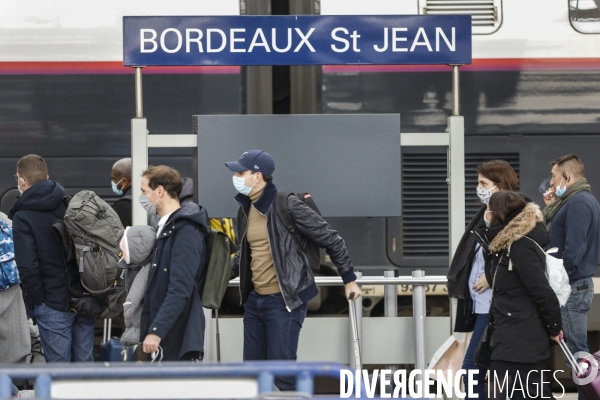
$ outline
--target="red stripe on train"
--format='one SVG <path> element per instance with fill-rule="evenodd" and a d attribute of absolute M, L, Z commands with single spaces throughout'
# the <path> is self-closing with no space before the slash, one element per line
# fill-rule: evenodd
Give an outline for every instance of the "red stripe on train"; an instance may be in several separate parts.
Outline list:
<path fill-rule="evenodd" d="M 460 67 L 464 71 L 583 71 L 600 70 L 600 58 L 516 58 L 512 59 L 474 59 L 472 64 Z M 133 74 L 133 68 L 124 67 L 122 63 L 118 62 L 0 62 L 0 75 L 52 75 L 83 74 Z M 449 67 L 445 65 L 330 65 L 322 67 L 324 73 L 359 73 L 414 72 L 449 72 Z M 240 74 L 240 66 L 197 66 L 191 67 L 179 66 L 171 67 L 144 67 L 144 74 Z"/>
<path fill-rule="evenodd" d="M 133 68 L 123 66 L 122 62 L 0 62 L 0 75 L 58 75 L 81 74 L 96 74 L 100 75 L 109 74 L 134 74 Z M 148 67 L 144 68 L 144 74 L 240 74 L 240 66 L 195 66 L 193 67 Z"/>
<path fill-rule="evenodd" d="M 581 71 L 600 70 L 600 58 L 516 58 L 512 59 L 473 59 L 473 63 L 469 65 L 465 65 L 461 67 L 461 71 Z M 444 65 L 348 65 L 346 66 L 323 66 L 323 72 L 328 73 L 356 73 L 360 72 L 367 73 L 408 72 L 448 72 L 451 67 Z"/>

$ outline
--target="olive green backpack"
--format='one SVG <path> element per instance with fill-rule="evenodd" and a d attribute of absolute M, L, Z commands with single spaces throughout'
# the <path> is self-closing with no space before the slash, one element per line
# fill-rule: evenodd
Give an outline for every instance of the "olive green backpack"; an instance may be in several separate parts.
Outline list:
<path fill-rule="evenodd" d="M 207 268 L 207 273 L 202 294 L 202 304 L 205 308 L 212 309 L 219 309 L 230 279 L 232 266 L 231 265 L 231 255 L 236 252 L 236 246 L 224 232 L 212 229 L 206 239 L 209 257 Z"/>

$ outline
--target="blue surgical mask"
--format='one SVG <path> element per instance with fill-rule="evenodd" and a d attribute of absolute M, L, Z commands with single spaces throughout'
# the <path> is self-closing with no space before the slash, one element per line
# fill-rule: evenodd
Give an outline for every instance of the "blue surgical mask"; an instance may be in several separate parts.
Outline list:
<path fill-rule="evenodd" d="M 123 190 L 118 188 L 119 183 L 123 180 L 123 178 L 116 183 L 113 181 L 111 181 L 112 189 L 115 194 L 119 196 L 123 196 Z"/>
<path fill-rule="evenodd" d="M 256 183 L 250 187 L 245 185 L 245 181 L 248 180 L 246 179 L 256 174 L 253 174 L 245 178 L 233 175 L 233 184 L 236 190 L 241 194 L 248 196 Z"/>
<path fill-rule="evenodd" d="M 567 188 L 566 184 L 565 182 L 565 186 L 561 188 L 560 185 L 563 181 L 563 179 L 561 176 L 561 180 L 559 184 L 555 191 L 555 195 L 558 197 L 560 197 L 565 193 Z"/>

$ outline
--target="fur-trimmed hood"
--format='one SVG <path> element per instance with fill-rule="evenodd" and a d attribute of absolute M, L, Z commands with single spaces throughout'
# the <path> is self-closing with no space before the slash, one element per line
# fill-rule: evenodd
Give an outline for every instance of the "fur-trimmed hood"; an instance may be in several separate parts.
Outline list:
<path fill-rule="evenodd" d="M 528 203 L 522 211 L 517 215 L 494 237 L 489 246 L 489 250 L 492 252 L 497 252 L 505 250 L 508 250 L 511 244 L 529 234 L 533 231 L 537 224 L 544 221 L 543 215 L 538 205 L 534 203 Z"/>

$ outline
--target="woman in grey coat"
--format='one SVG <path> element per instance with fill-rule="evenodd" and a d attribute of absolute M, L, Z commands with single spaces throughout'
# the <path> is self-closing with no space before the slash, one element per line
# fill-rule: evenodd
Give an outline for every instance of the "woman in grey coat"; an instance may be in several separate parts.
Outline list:
<path fill-rule="evenodd" d="M 156 241 L 156 232 L 154 228 L 144 225 L 127 227 L 123 236 L 120 246 L 123 253 L 123 260 L 119 263 L 119 267 L 127 269 L 126 278 L 126 286 L 128 293 L 124 306 L 125 330 L 121 338 L 121 343 L 125 346 L 132 346 L 140 344 L 140 324 L 150 265 L 151 254 Z"/>

